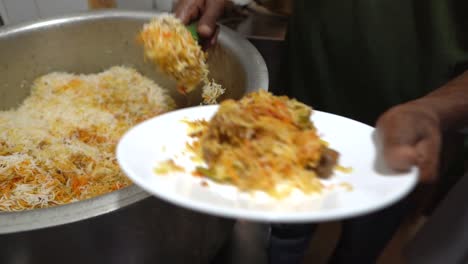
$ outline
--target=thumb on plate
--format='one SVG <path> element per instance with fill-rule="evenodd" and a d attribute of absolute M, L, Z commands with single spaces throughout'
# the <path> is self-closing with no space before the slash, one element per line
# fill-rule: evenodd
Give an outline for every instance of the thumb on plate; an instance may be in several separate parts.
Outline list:
<path fill-rule="evenodd" d="M 384 142 L 384 158 L 388 166 L 392 169 L 398 171 L 408 171 L 414 166 L 418 165 L 418 153 L 415 147 L 410 145 L 390 144 Z"/>
<path fill-rule="evenodd" d="M 419 168 L 420 180 L 422 182 L 429 183 L 434 182 L 437 178 L 439 171 L 440 160 L 441 138 L 435 135 L 430 138 L 419 142 L 416 147 L 418 159 L 417 163 Z"/>

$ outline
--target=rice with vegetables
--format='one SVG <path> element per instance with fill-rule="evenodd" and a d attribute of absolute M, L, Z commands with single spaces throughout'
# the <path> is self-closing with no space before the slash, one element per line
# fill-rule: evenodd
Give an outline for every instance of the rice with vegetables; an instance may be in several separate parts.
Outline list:
<path fill-rule="evenodd" d="M 181 21 L 170 14 L 161 14 L 145 24 L 139 35 L 144 51 L 145 57 L 154 63 L 165 74 L 171 77 L 177 82 L 178 90 L 184 94 L 191 92 L 202 84 L 202 95 L 204 103 L 208 104 L 212 104 L 216 103 L 216 99 L 225 92 L 221 86 L 208 78 L 209 70 L 206 61 L 207 55 L 201 48 L 190 32 Z"/>
<path fill-rule="evenodd" d="M 99 74 L 77 75 L 66 73 L 52 73 L 38 78 L 33 84 L 30 96 L 16 109 L 0 112 L 0 211 L 14 211 L 46 207 L 68 203 L 93 197 L 126 187 L 131 184 L 121 171 L 117 163 L 114 151 L 118 141 L 125 131 L 137 123 L 170 110 L 176 106 L 165 90 L 133 69 L 124 67 L 113 67 Z"/>
<path fill-rule="evenodd" d="M 215 116 L 208 122 L 199 122 L 195 125 L 201 128 L 191 135 L 197 139 L 192 147 L 205 162 L 208 167 L 200 167 L 196 170 L 202 175 L 219 182 L 232 184 L 245 191 L 264 191 L 275 197 L 282 198 L 290 194 L 293 189 L 299 189 L 306 193 L 320 192 L 323 186 L 318 178 L 325 178 L 331 175 L 338 159 L 338 153 L 328 147 L 327 143 L 321 140 L 310 118 L 312 112 L 311 108 L 293 99 L 275 96 L 265 91 L 250 93 L 239 101 L 229 100 L 222 102 Z"/>

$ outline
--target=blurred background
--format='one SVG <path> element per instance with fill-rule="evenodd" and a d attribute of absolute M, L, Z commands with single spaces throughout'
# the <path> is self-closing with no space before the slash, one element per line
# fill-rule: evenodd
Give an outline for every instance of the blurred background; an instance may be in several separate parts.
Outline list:
<path fill-rule="evenodd" d="M 281 84 L 280 64 L 281 52 L 283 48 L 287 25 L 289 16 L 291 13 L 292 0 L 234 0 L 228 3 L 224 16 L 220 19 L 219 23 L 228 27 L 237 32 L 245 37 L 257 48 L 264 58 L 269 71 L 270 85 L 270 90 L 275 90 L 280 88 Z M 147 11 L 154 10 L 166 12 L 172 12 L 178 0 L 0 0 L 0 24 L 11 25 L 29 21 L 96 9 L 109 8 L 113 8 L 129 10 L 143 10 Z"/>
<path fill-rule="evenodd" d="M 13 24 L 42 18 L 46 18 L 70 13 L 102 8 L 113 8 L 135 10 L 149 10 L 172 11 L 177 0 L 0 0 L 0 8 L 1 24 Z M 224 16 L 220 22 L 245 36 L 276 39 L 283 39 L 285 34 L 286 29 L 287 19 L 291 11 L 291 6 L 292 0 L 237 0 L 237 5 L 232 4 L 228 7 Z"/>

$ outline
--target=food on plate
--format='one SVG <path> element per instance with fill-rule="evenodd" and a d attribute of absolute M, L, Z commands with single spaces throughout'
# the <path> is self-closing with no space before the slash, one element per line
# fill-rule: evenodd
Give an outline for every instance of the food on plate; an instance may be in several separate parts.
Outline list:
<path fill-rule="evenodd" d="M 212 119 L 207 124 L 199 120 L 192 125 L 192 135 L 195 139 L 191 146 L 208 166 L 196 168 L 198 173 L 218 182 L 233 184 L 243 191 L 264 191 L 277 198 L 282 198 L 290 194 L 295 188 L 307 193 L 320 192 L 323 186 L 319 179 L 330 177 L 338 161 L 339 153 L 328 147 L 327 143 L 320 139 L 316 129 L 310 119 L 313 110 L 304 104 L 292 99 L 282 96 L 275 96 L 262 90 L 247 95 L 239 101 L 227 100 L 221 103 L 218 110 Z"/>
<path fill-rule="evenodd" d="M 202 84 L 202 96 L 205 104 L 211 104 L 216 103 L 216 99 L 224 93 L 224 89 L 218 84 L 208 78 L 209 71 L 207 63 L 207 55 L 202 49 L 190 32 L 182 22 L 171 14 L 162 14 L 152 19 L 149 23 L 144 25 L 139 35 L 139 39 L 143 46 L 145 57 L 157 65 L 160 70 L 165 74 L 172 77 L 177 83 L 179 91 L 184 94 L 188 93 L 192 91 Z"/>
<path fill-rule="evenodd" d="M 118 140 L 129 128 L 142 121 L 173 109 L 176 105 L 165 90 L 133 69 L 124 67 L 113 67 L 98 74 L 80 75 L 57 72 L 48 74 L 35 80 L 30 94 L 17 109 L 0 112 L 0 211 L 15 211 L 53 206 L 89 198 L 110 192 L 128 186 L 132 182 L 121 172 L 115 157 L 115 150 Z"/>
<path fill-rule="evenodd" d="M 170 173 L 179 172 L 183 172 L 185 171 L 184 168 L 179 165 L 177 165 L 173 159 L 169 159 L 162 162 L 158 163 L 158 165 L 154 170 L 155 173 L 159 175 L 165 175 Z"/>

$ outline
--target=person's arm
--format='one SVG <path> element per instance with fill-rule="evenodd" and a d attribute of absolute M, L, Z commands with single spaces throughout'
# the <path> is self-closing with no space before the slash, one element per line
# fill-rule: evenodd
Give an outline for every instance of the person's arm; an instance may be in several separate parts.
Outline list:
<path fill-rule="evenodd" d="M 421 103 L 433 109 L 441 123 L 440 124 L 442 130 L 452 130 L 464 128 L 468 125 L 468 70 L 461 75 L 435 91 L 420 99 Z"/>
<path fill-rule="evenodd" d="M 415 165 L 420 169 L 420 180 L 423 182 L 430 182 L 436 180 L 438 172 L 442 137 L 442 132 L 456 130 L 468 125 L 468 71 L 433 92 L 419 99 L 393 107 L 382 115 L 377 122 L 377 135 L 383 145 L 384 157 L 388 165 L 393 169 L 400 171 L 406 171 Z"/>

